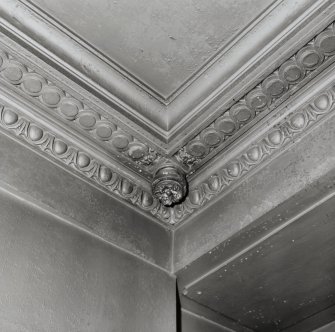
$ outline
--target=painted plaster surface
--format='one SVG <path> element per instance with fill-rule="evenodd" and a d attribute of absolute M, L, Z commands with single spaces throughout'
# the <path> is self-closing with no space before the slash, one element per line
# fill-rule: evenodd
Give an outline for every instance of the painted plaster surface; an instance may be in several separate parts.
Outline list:
<path fill-rule="evenodd" d="M 233 330 L 220 326 L 217 324 L 208 320 L 204 319 L 204 318 L 193 314 L 186 311 L 182 311 L 182 332 L 205 332 L 203 331 L 210 332 L 226 332 L 230 331 L 233 332 Z"/>
<path fill-rule="evenodd" d="M 175 331 L 175 281 L 166 273 L 79 230 L 60 221 L 41 210 L 35 208 L 0 190 L 0 330 L 8 332 L 65 332 L 108 332 L 168 332 Z"/>
<path fill-rule="evenodd" d="M 164 97 L 168 96 L 195 72 L 225 44 L 274 1 L 270 0 L 258 0 L 257 5 L 251 0 L 199 1 L 185 1 L 175 0 L 167 2 L 152 0 L 143 2 L 134 0 L 120 1 L 99 0 L 94 2 L 78 0 L 67 1 L 33 0 L 33 2 L 45 10 L 77 34 L 124 68 L 133 75 L 155 90 Z"/>
<path fill-rule="evenodd" d="M 128 206 L 109 196 L 59 167 L 5 136 L 1 135 L 0 144 L 0 181 L 37 202 L 43 204 L 47 208 L 98 235 L 110 242 L 166 269 L 170 268 L 170 232 L 155 222 L 150 222 L 147 217 L 138 213 Z"/>
<path fill-rule="evenodd" d="M 175 269 L 178 270 L 196 259 L 230 237 L 291 197 L 301 191 L 306 192 L 306 188 L 324 177 L 328 179 L 334 177 L 334 171 L 333 166 L 335 161 L 334 134 L 335 119 L 331 118 L 325 123 L 316 128 L 300 142 L 293 146 L 274 161 L 270 163 L 218 201 L 196 216 L 189 222 L 177 229 L 175 236 Z"/>
<path fill-rule="evenodd" d="M 335 331 L 335 322 L 331 322 L 333 323 L 327 324 L 327 325 L 320 328 L 314 331 L 315 332 L 331 332 Z"/>

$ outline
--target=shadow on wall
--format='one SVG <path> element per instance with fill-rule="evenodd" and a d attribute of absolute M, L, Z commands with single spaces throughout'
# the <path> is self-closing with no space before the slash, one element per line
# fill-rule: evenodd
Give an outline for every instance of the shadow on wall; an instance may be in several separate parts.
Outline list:
<path fill-rule="evenodd" d="M 182 319 L 181 304 L 180 300 L 179 293 L 178 285 L 176 283 L 176 320 L 177 332 L 182 332 Z"/>

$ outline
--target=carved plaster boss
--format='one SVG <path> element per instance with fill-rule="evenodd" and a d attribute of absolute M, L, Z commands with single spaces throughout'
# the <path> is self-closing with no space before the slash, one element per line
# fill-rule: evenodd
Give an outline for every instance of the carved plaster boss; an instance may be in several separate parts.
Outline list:
<path fill-rule="evenodd" d="M 182 201 L 186 194 L 187 190 L 187 183 L 186 179 L 185 174 L 179 167 L 168 162 L 159 166 L 154 174 L 154 178 L 152 184 L 152 191 L 154 196 L 165 206 L 171 206 Z"/>

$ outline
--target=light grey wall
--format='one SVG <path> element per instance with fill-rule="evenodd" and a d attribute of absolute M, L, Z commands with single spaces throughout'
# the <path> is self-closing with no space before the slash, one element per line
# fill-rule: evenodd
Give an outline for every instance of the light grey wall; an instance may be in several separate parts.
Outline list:
<path fill-rule="evenodd" d="M 128 253 L 124 252 L 80 229 L 69 224 L 5 191 L 0 188 L 0 331 L 13 332 L 108 332 L 175 332 L 175 280 L 164 271 Z"/>
<path fill-rule="evenodd" d="M 182 310 L 181 319 L 182 323 L 181 324 L 181 332 L 233 332 L 233 330 L 226 328 L 222 327 L 217 324 L 192 313 L 184 310 Z"/>
<path fill-rule="evenodd" d="M 79 178 L 71 174 L 55 164 L 5 136 L 0 133 L 0 185 L 9 187 L 27 196 L 28 199 L 34 201 L 50 210 L 112 243 L 147 260 L 168 270 L 171 269 L 171 232 L 156 222 L 137 212 L 129 205 L 125 204 L 110 196 Z"/>
<path fill-rule="evenodd" d="M 328 324 L 318 329 L 314 330 L 314 332 L 334 332 L 335 330 L 335 321 L 333 322 Z"/>
<path fill-rule="evenodd" d="M 175 271 L 180 270 L 236 234 L 241 230 L 257 220 L 273 209 L 302 193 L 302 197 L 308 197 L 307 190 L 319 191 L 321 197 L 329 185 L 326 181 L 334 175 L 335 151 L 334 141 L 335 137 L 335 118 L 333 117 L 322 123 L 300 141 L 284 152 L 281 156 L 257 171 L 253 176 L 248 178 L 231 191 L 229 191 L 220 199 L 199 213 L 195 213 L 188 222 L 183 223 L 175 232 L 174 243 L 174 259 Z"/>

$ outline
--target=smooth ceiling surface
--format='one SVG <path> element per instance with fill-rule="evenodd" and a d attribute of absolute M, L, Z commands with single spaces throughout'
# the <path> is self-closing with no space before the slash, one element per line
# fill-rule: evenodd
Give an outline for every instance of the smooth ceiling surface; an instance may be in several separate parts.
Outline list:
<path fill-rule="evenodd" d="M 136 0 L 97 0 L 93 1 L 87 0 L 33 0 L 31 1 L 88 43 L 124 69 L 129 74 L 145 84 L 163 98 L 167 98 L 179 88 L 221 49 L 273 2 L 273 0 L 210 0 L 206 1 L 198 0 L 173 0 L 169 1 L 153 0 L 140 1 Z"/>

